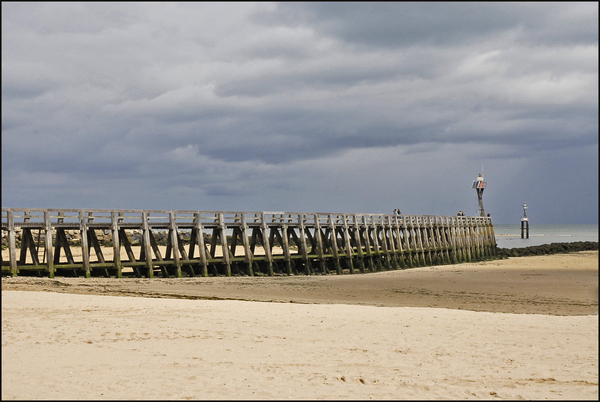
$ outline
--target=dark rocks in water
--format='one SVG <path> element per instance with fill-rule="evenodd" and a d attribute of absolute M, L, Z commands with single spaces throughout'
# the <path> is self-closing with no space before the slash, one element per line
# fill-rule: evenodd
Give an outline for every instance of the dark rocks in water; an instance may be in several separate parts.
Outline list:
<path fill-rule="evenodd" d="M 584 241 L 582 242 L 560 243 L 543 244 L 545 245 L 516 248 L 497 248 L 498 257 L 502 258 L 552 254 L 577 252 L 582 251 L 590 251 L 599 249 L 599 242 Z"/>

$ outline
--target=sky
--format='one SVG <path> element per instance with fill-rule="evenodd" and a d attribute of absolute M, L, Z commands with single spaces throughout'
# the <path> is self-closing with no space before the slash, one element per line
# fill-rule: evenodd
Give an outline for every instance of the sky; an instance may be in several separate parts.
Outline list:
<path fill-rule="evenodd" d="M 388 214 L 398 207 L 404 215 L 478 215 L 478 200 L 472 184 L 482 170 L 488 187 L 483 194 L 485 213 L 490 212 L 494 222 L 519 224 L 525 202 L 531 224 L 598 224 L 598 3 L 564 3 L 286 3 L 24 3 L 2 2 L 2 207 L 367 213 Z"/>

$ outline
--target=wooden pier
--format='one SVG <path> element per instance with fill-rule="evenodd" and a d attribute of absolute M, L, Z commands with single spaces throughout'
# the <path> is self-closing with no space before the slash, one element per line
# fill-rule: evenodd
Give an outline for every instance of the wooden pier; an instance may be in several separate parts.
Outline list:
<path fill-rule="evenodd" d="M 2 208 L 2 275 L 72 276 L 137 277 L 229 276 L 236 275 L 259 276 L 361 273 L 492 259 L 498 257 L 492 222 L 489 217 L 321 213 L 201 211 L 30 209 Z"/>

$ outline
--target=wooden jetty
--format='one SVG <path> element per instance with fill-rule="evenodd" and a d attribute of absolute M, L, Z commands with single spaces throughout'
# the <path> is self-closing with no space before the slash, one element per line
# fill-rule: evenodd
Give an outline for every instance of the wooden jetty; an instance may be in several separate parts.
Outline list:
<path fill-rule="evenodd" d="M 490 217 L 323 213 L 134 210 L 76 209 L 30 209 L 2 208 L 2 222 L 3 255 L 8 249 L 8 258 L 2 257 L 2 275 L 72 276 L 137 277 L 229 276 L 236 275 L 258 276 L 331 274 L 358 273 L 494 259 L 497 255 L 493 226 Z"/>

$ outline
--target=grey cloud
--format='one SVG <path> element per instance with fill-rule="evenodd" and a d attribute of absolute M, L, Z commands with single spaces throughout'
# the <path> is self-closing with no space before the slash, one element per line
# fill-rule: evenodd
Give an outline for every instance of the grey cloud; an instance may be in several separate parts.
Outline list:
<path fill-rule="evenodd" d="M 542 203 L 549 173 L 569 191 L 583 184 L 577 174 L 597 164 L 597 154 L 586 150 L 597 147 L 598 115 L 597 92 L 597 10 L 585 4 L 431 3 L 363 3 L 237 4 L 223 3 L 101 5 L 48 3 L 27 5 L 3 3 L 2 45 L 2 206 L 24 206 L 32 199 L 41 207 L 176 208 L 375 212 L 401 207 L 407 213 L 453 213 L 476 201 L 469 184 L 483 162 L 490 175 L 490 190 L 496 191 L 495 217 L 509 217 L 510 203 L 528 190 L 522 179 L 529 176 L 538 183 L 528 202 Z M 585 202 L 597 208 L 597 185 L 590 190 L 596 197 Z M 571 201 L 564 197 L 557 202 L 566 207 Z"/>
<path fill-rule="evenodd" d="M 317 30 L 349 42 L 363 45 L 389 47 L 424 45 L 445 46 L 455 46 L 468 43 L 476 43 L 482 39 L 510 30 L 522 30 L 522 41 L 529 43 L 596 43 L 598 39 L 597 24 L 598 9 L 593 4 L 581 5 L 568 24 L 561 20 L 561 15 L 573 8 L 562 3 L 547 4 L 497 3 L 467 3 L 388 2 L 384 3 L 372 2 L 350 3 L 340 2 L 324 3 L 280 3 L 275 13 L 276 18 L 261 13 L 256 15 L 256 21 L 263 23 L 284 23 L 292 26 L 307 24 Z"/>
<path fill-rule="evenodd" d="M 25 25 L 37 32 L 43 34 L 75 33 L 90 34 L 113 28 L 124 27 L 131 21 L 126 10 L 135 11 L 125 4 L 119 6 L 95 3 L 86 4 L 74 3 L 67 7 L 59 3 L 45 3 L 41 4 L 21 3 L 15 3 L 6 7 L 2 6 L 3 24 Z"/>

